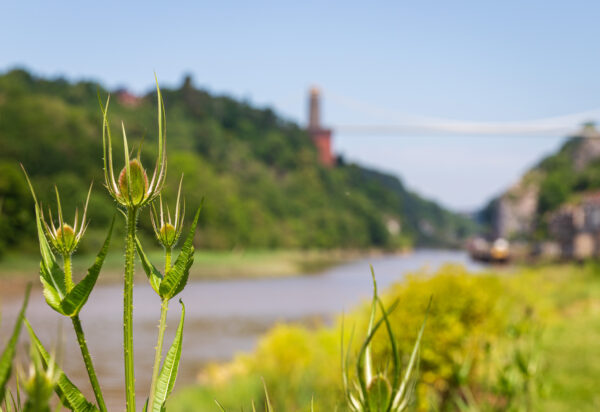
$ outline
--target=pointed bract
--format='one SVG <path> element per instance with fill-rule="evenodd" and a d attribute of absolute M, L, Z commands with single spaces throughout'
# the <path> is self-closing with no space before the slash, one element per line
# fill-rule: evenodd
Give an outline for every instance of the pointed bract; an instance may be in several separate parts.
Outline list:
<path fill-rule="evenodd" d="M 87 209 L 91 193 L 92 185 L 90 186 L 85 203 L 84 210 L 81 222 L 78 222 L 78 211 L 76 211 L 73 225 L 69 225 L 64 221 L 59 191 L 55 185 L 55 192 L 57 203 L 57 214 L 59 223 L 58 228 L 55 227 L 50 208 L 49 215 L 50 224 L 47 223 L 40 204 L 38 203 L 33 186 L 22 164 L 21 165 L 34 200 L 36 211 L 36 219 L 39 220 L 45 236 L 50 244 L 56 252 L 64 256 L 73 254 L 78 246 L 87 228 L 88 221 L 86 223 Z"/>
<path fill-rule="evenodd" d="M 158 201 L 153 202 L 151 206 L 150 213 L 151 221 L 156 238 L 163 247 L 171 249 L 176 245 L 181 235 L 185 213 L 185 200 L 182 207 L 181 204 L 181 190 L 183 175 L 182 176 L 179 185 L 174 217 L 172 220 L 168 204 L 166 207 L 166 217 L 163 206 L 162 196 L 159 196 Z M 158 212 L 157 207 L 156 203 L 158 203 Z"/>
<path fill-rule="evenodd" d="M 158 119 L 158 157 L 150 182 L 139 158 L 130 160 L 125 128 L 122 122 L 122 128 L 125 164 L 120 173 L 117 180 L 115 176 L 112 157 L 112 136 L 109 125 L 108 112 L 110 97 L 108 97 L 105 106 L 99 97 L 100 105 L 103 116 L 103 143 L 105 184 L 110 194 L 118 203 L 127 208 L 134 208 L 143 207 L 158 197 L 163 188 L 166 176 L 166 135 L 164 102 L 157 81 Z"/>

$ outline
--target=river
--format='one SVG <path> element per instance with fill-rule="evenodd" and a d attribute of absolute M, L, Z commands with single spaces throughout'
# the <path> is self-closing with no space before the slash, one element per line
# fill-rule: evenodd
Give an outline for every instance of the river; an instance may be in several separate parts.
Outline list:
<path fill-rule="evenodd" d="M 460 263 L 473 270 L 481 268 L 462 251 L 418 250 L 411 254 L 371 257 L 335 267 L 318 274 L 280 278 L 216 280 L 197 280 L 190 282 L 181 296 L 186 306 L 183 352 L 177 385 L 181 387 L 194 382 L 198 373 L 207 362 L 230 359 L 236 352 L 251 350 L 260 336 L 277 322 L 331 321 L 335 315 L 352 308 L 363 299 L 368 299 L 372 290 L 369 263 L 373 264 L 380 289 L 403 278 L 407 273 L 421 269 L 434 270 L 444 263 Z M 118 284 L 98 284 L 80 315 L 88 342 L 107 401 L 108 410 L 124 410 L 122 343 L 122 286 Z M 60 363 L 69 377 L 93 399 L 71 324 L 47 306 L 39 289 L 33 289 L 27 316 L 38 335 L 48 348 L 62 341 L 62 356 Z M 140 404 L 146 397 L 151 373 L 160 307 L 159 299 L 147 283 L 137 282 L 134 292 L 134 334 L 136 381 Z M 0 292 L 2 303 L 2 342 L 4 342 L 21 303 L 22 296 Z M 180 306 L 175 298 L 170 304 L 168 328 L 165 346 L 169 347 L 180 316 Z"/>

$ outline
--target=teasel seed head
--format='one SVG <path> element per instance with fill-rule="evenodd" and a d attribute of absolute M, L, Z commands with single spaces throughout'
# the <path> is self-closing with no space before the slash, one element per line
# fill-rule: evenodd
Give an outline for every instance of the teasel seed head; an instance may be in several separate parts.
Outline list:
<path fill-rule="evenodd" d="M 185 211 L 185 200 L 181 203 L 181 191 L 183 176 L 183 174 L 180 180 L 174 216 L 172 219 L 168 205 L 163 206 L 162 196 L 159 196 L 159 201 L 152 204 L 150 215 L 153 228 L 158 241 L 163 247 L 170 249 L 176 245 L 180 237 L 182 230 Z"/>
<path fill-rule="evenodd" d="M 36 195 L 31 182 L 23 166 L 21 165 L 24 172 L 35 202 L 35 206 L 39 213 L 46 237 L 51 246 L 60 254 L 64 256 L 70 256 L 74 253 L 80 242 L 86 230 L 89 223 L 86 219 L 88 206 L 93 184 L 90 184 L 82 215 L 81 221 L 79 221 L 79 209 L 76 207 L 73 225 L 68 224 L 64 221 L 60 196 L 56 185 L 55 190 L 57 205 L 58 226 L 55 225 L 51 209 L 48 207 L 48 218 L 47 220 L 42 207 L 38 202 Z"/>
<path fill-rule="evenodd" d="M 109 192 L 118 203 L 127 208 L 138 208 L 147 205 L 159 196 L 164 185 L 167 167 L 166 146 L 166 124 L 164 103 L 156 77 L 158 108 L 158 156 L 150 181 L 142 164 L 140 158 L 130 160 L 128 144 L 124 125 L 122 125 L 125 164 L 117 179 L 114 172 L 112 156 L 112 136 L 108 119 L 108 111 L 110 95 L 104 106 L 100 100 L 101 109 L 103 114 L 103 142 L 105 183 Z"/>

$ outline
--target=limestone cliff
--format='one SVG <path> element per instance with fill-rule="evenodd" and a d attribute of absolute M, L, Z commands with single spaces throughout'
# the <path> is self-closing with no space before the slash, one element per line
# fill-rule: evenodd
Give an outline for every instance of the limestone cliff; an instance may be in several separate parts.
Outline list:
<path fill-rule="evenodd" d="M 588 191 L 600 190 L 600 134 L 592 124 L 586 124 L 581 131 L 568 139 L 558 152 L 545 158 L 528 172 L 516 183 L 505 192 L 490 202 L 481 212 L 483 223 L 487 224 L 493 236 L 511 239 L 528 239 L 539 229 L 538 233 L 544 233 L 544 217 L 577 194 Z"/>

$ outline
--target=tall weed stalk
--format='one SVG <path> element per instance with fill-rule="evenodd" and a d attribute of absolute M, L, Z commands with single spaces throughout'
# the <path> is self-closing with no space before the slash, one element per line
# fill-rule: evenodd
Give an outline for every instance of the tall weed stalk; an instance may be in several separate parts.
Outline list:
<path fill-rule="evenodd" d="M 156 80 L 158 118 L 158 154 L 153 172 L 150 178 L 142 164 L 141 153 L 131 160 L 124 124 L 121 124 L 125 164 L 118 175 L 114 173 L 111 130 L 108 115 L 110 96 L 104 104 L 99 96 L 102 119 L 103 157 L 105 185 L 117 206 L 117 211 L 125 217 L 125 253 L 123 285 L 123 353 L 125 377 L 126 408 L 128 412 L 136 412 L 133 340 L 133 283 L 136 250 L 152 287 L 161 298 L 160 324 L 151 385 L 143 411 L 166 411 L 166 402 L 174 386 L 181 356 L 185 308 L 182 301 L 181 319 L 173 342 L 163 360 L 162 351 L 169 301 L 183 290 L 187 282 L 194 255 L 193 240 L 201 208 L 196 211 L 190 230 L 174 263 L 170 258 L 182 231 L 185 206 L 181 206 L 181 180 L 173 220 L 168 208 L 165 214 L 161 194 L 165 183 L 167 167 L 166 146 L 166 115 L 161 91 Z M 74 411 L 107 411 L 102 391 L 87 344 L 79 315 L 95 285 L 108 251 L 115 220 L 114 216 L 104 243 L 93 264 L 79 282 L 75 281 L 72 269 L 72 258 L 85 232 L 88 223 L 86 219 L 91 187 L 84 205 L 81 221 L 77 208 L 72 225 L 65 223 L 59 192 L 55 189 L 57 208 L 55 221 L 51 211 L 45 216 L 28 175 L 24 172 L 33 195 L 41 256 L 40 275 L 44 296 L 49 306 L 62 315 L 71 319 L 81 353 L 95 397 L 96 404 L 87 400 L 80 390 L 69 380 L 39 339 L 28 321 L 24 319 L 35 352 L 33 372 L 31 382 L 42 382 L 41 377 L 46 376 L 46 393 L 49 387 L 57 394 L 63 406 Z M 143 209 L 152 204 L 150 218 L 158 240 L 165 250 L 165 267 L 163 275 L 148 259 L 137 236 L 137 224 Z M 0 379 L 3 375 L 4 360 L 0 365 Z M 62 257 L 62 267 L 56 257 L 55 253 Z M 159 199 L 158 205 L 153 205 L 154 199 Z M 41 386 L 31 384 L 32 390 Z"/>

